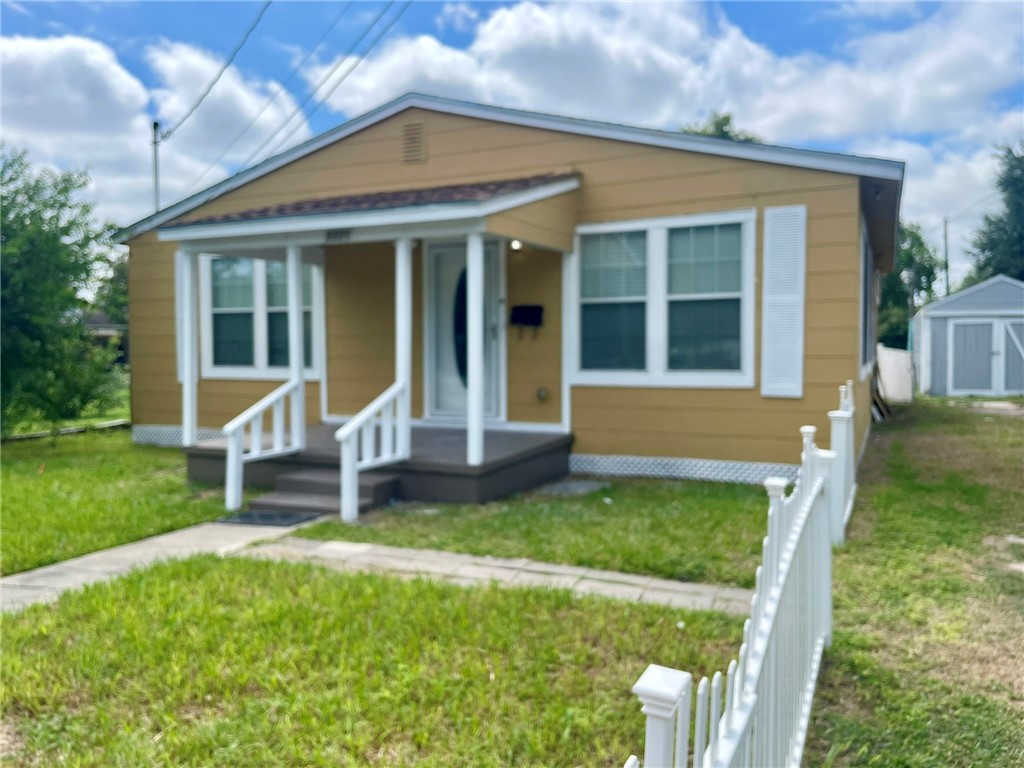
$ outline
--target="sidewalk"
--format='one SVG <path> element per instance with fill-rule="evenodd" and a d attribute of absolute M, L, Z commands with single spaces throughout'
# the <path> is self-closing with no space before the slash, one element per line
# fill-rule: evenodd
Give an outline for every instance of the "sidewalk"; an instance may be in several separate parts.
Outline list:
<path fill-rule="evenodd" d="M 597 595 L 695 610 L 716 610 L 735 615 L 745 615 L 750 611 L 751 590 L 691 583 L 579 567 L 535 562 L 526 558 L 502 558 L 340 541 L 319 541 L 289 536 L 296 528 L 208 523 L 90 554 L 0 579 L 0 611 L 14 610 L 29 604 L 55 600 L 61 592 L 111 578 L 162 559 L 209 553 L 267 559 L 310 562 L 343 571 L 392 573 L 406 578 L 425 577 L 468 586 L 545 587 L 568 589 L 579 595 Z"/>
<path fill-rule="evenodd" d="M 215 523 L 205 523 L 78 557 L 50 565 L 0 578 L 0 611 L 14 610 L 30 604 L 55 600 L 61 592 L 119 576 L 135 568 L 147 566 L 161 559 L 180 558 L 203 553 L 230 554 L 259 540 L 274 539 L 292 532 L 296 528 Z"/>

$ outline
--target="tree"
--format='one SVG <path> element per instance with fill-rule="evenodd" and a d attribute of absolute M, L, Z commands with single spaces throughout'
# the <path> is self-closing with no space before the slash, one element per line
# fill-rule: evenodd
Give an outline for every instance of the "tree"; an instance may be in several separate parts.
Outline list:
<path fill-rule="evenodd" d="M 987 214 L 974 236 L 970 251 L 974 264 L 965 282 L 966 285 L 977 283 L 996 275 L 1003 274 L 1024 281 L 1024 142 L 1016 149 L 1007 145 L 1001 152 L 999 162 L 1000 168 L 996 186 L 1002 196 L 1003 210 L 995 215 Z"/>
<path fill-rule="evenodd" d="M 34 173 L 23 152 L 10 152 L 0 146 L 0 356 L 0 430 L 7 434 L 21 419 L 40 418 L 51 423 L 78 416 L 86 407 L 108 396 L 109 369 L 113 354 L 94 345 L 83 324 L 87 304 L 82 295 L 92 282 L 97 269 L 106 261 L 112 227 L 93 222 L 91 205 L 76 197 L 88 185 L 88 175 L 82 171 Z"/>
<path fill-rule="evenodd" d="M 111 323 L 122 325 L 127 324 L 128 314 L 128 261 L 125 255 L 111 259 L 111 272 L 101 283 L 97 292 L 94 304 L 95 309 L 101 311 L 107 316 Z"/>
<path fill-rule="evenodd" d="M 728 113 L 721 113 L 713 111 L 704 124 L 698 123 L 687 125 L 682 128 L 682 132 L 698 135 L 729 139 L 733 141 L 747 143 L 761 143 L 761 139 L 755 135 L 735 128 L 732 123 L 732 115 Z"/>
<path fill-rule="evenodd" d="M 878 339 L 885 346 L 903 349 L 907 348 L 909 321 L 916 309 L 934 296 L 933 287 L 941 266 L 936 254 L 923 238 L 919 224 L 901 221 L 899 227 L 895 269 L 881 279 Z"/>

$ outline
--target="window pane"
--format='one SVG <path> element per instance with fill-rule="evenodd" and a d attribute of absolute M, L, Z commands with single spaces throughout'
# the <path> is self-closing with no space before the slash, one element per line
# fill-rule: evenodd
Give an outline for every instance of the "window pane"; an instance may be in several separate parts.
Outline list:
<path fill-rule="evenodd" d="M 668 278 L 668 291 L 670 295 L 681 295 L 699 293 L 739 292 L 741 288 L 741 224 L 729 224 L 669 230 Z"/>
<path fill-rule="evenodd" d="M 740 370 L 740 299 L 735 299 L 709 300 L 669 301 L 669 368 L 673 370 Z"/>
<path fill-rule="evenodd" d="M 214 308 L 251 308 L 253 304 L 253 261 L 249 259 L 233 258 L 231 259 L 216 259 L 211 262 L 212 301 Z"/>
<path fill-rule="evenodd" d="M 590 235 L 584 235 L 581 239 L 581 294 L 583 298 L 642 297 L 646 295 L 646 231 Z"/>
<path fill-rule="evenodd" d="M 287 307 L 287 267 L 286 262 L 268 260 L 266 264 L 267 302 L 268 307 Z M 311 286 L 312 276 L 312 266 L 305 263 L 302 267 L 303 283 L 303 307 L 312 307 L 312 290 Z"/>
<path fill-rule="evenodd" d="M 289 365 L 288 353 L 289 349 L 288 336 L 287 312 L 268 312 L 268 365 L 275 367 L 285 367 Z M 304 366 L 308 368 L 312 367 L 312 312 L 307 310 L 303 312 L 304 338 Z"/>
<path fill-rule="evenodd" d="M 645 354 L 645 304 L 641 302 L 631 303 L 614 303 L 582 304 L 581 309 L 581 368 L 588 370 L 644 370 L 646 365 Z"/>
<path fill-rule="evenodd" d="M 215 313 L 212 318 L 213 322 L 213 365 L 237 365 L 250 366 L 254 364 L 254 354 L 253 313 Z"/>

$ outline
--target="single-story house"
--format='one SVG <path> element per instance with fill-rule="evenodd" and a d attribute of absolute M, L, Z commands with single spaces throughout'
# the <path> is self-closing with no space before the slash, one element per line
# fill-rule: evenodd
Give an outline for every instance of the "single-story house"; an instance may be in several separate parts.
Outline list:
<path fill-rule="evenodd" d="M 922 307 L 911 320 L 910 338 L 916 379 L 921 393 L 954 396 L 963 395 L 1000 396 L 1010 394 L 1024 394 L 1024 282 L 1002 275 L 998 275 Z"/>
<path fill-rule="evenodd" d="M 133 436 L 139 442 L 186 445 L 194 476 L 223 472 L 226 449 L 229 506 L 239 503 L 241 464 L 251 481 L 269 480 L 258 467 L 317 454 L 336 478 L 339 457 L 362 470 L 388 464 L 399 471 L 405 493 L 444 497 L 425 477 L 447 462 L 452 474 L 443 482 L 450 495 L 486 499 L 564 471 L 757 481 L 794 468 L 793 437 L 804 423 L 824 430 L 840 384 L 853 379 L 858 446 L 869 432 L 869 377 L 875 352 L 877 276 L 893 267 L 904 163 L 897 161 L 652 130 L 408 94 L 155 213 L 121 233 L 130 250 Z M 518 463 L 519 481 L 498 478 L 498 469 Z M 475 490 L 451 490 L 476 473 Z"/>

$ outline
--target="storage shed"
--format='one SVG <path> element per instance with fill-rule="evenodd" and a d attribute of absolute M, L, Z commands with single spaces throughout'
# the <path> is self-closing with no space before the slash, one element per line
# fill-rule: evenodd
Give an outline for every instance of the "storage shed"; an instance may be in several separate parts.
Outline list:
<path fill-rule="evenodd" d="M 920 391 L 925 394 L 959 396 L 966 395 L 997 396 L 1024 393 L 1024 282 L 1003 275 L 999 275 L 925 306 L 912 318 L 910 333 L 915 373 Z"/>

